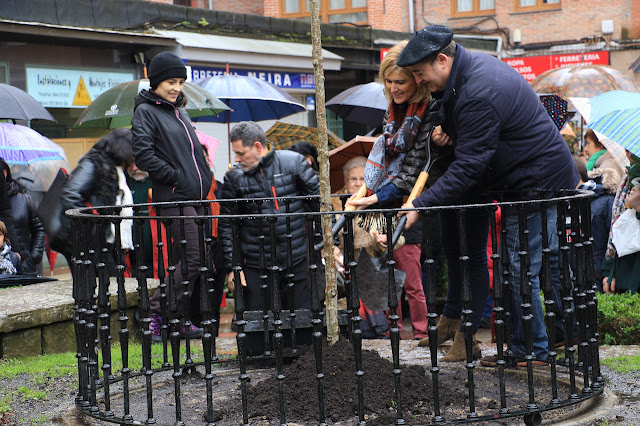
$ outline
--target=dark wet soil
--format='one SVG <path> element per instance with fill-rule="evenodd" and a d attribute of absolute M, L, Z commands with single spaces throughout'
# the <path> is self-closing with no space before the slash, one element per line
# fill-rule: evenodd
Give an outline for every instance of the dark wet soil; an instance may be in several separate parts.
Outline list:
<path fill-rule="evenodd" d="M 319 424 L 318 386 L 314 353 L 307 349 L 299 358 L 284 362 L 282 373 L 284 380 L 278 381 L 273 360 L 251 361 L 248 366 L 248 424 L 262 426 L 286 423 L 290 426 Z M 208 413 L 204 369 L 201 365 L 191 374 L 184 373 L 178 381 L 181 394 L 180 419 L 187 425 L 205 424 L 209 420 L 220 426 L 244 424 L 238 369 L 236 363 L 213 367 L 212 391 L 212 410 Z M 345 339 L 335 345 L 323 347 L 324 419 L 328 425 L 342 426 L 359 424 L 356 371 L 352 345 Z M 65 424 L 102 425 L 113 424 L 95 420 L 85 416 L 82 422 L 73 409 L 75 391 L 73 381 L 58 380 L 42 385 L 48 397 L 36 401 L 26 399 L 19 403 L 20 395 L 15 389 L 22 382 L 29 381 L 28 377 L 18 377 L 9 383 L 0 381 L 0 392 L 6 396 L 9 389 L 13 389 L 11 403 L 17 409 L 11 419 L 6 418 L 4 424 Z M 375 352 L 366 350 L 362 354 L 364 420 L 368 426 L 396 425 L 398 401 L 395 391 L 395 377 L 392 363 Z M 402 391 L 402 417 L 408 425 L 431 424 L 434 416 L 432 373 L 421 366 L 403 365 L 398 376 Z M 439 377 L 441 415 L 447 420 L 465 418 L 469 413 L 469 392 L 467 371 L 462 363 L 442 365 Z M 159 426 L 176 424 L 175 384 L 170 371 L 153 374 L 153 418 Z M 496 371 L 477 367 L 474 371 L 475 391 L 475 413 L 479 416 L 495 414 L 500 406 L 499 383 Z M 506 402 L 512 412 L 525 407 L 529 401 L 525 370 L 508 370 L 507 375 Z M 130 403 L 132 417 L 140 422 L 148 418 L 147 396 L 144 378 L 139 377 L 130 381 Z M 639 405 L 637 401 L 632 404 L 623 403 L 618 411 L 603 416 L 600 420 L 612 424 L 631 424 Z M 543 414 L 546 425 L 571 418 L 573 406 Z M 541 405 L 549 400 L 550 390 L 544 378 L 536 381 L 534 400 Z M 121 386 L 114 383 L 111 405 L 116 417 L 123 413 Z M 479 423 L 490 425 L 512 425 L 523 424 L 522 416 Z M 284 421 L 280 418 L 279 391 L 280 382 L 284 393 Z M 560 399 L 568 398 L 568 389 L 562 384 L 559 390 Z M 98 403 L 103 407 L 103 394 L 99 392 Z"/>

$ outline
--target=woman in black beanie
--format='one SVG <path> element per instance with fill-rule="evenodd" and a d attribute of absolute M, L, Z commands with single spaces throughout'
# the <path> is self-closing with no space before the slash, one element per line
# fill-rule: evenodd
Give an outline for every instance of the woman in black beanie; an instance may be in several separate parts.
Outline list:
<path fill-rule="evenodd" d="M 182 90 L 187 76 L 186 68 L 180 58 L 170 52 L 162 52 L 151 60 L 149 71 L 151 90 L 143 90 L 136 96 L 134 114 L 132 121 L 133 147 L 136 165 L 141 169 L 148 172 L 152 181 L 152 202 L 169 202 L 205 199 L 211 186 L 212 173 L 204 156 L 202 148 L 185 108 L 187 100 Z M 181 233 L 180 221 L 173 221 L 171 227 L 173 239 L 172 252 L 175 268 L 175 291 L 177 302 L 177 318 L 180 335 L 196 338 L 203 334 L 203 330 L 194 326 L 183 308 L 183 281 L 188 281 L 188 291 L 192 295 L 194 283 L 199 277 L 200 258 L 197 226 L 193 220 L 185 220 L 186 257 L 182 259 L 179 241 Z M 162 342 L 161 324 L 168 324 L 168 306 L 161 306 L 161 294 L 159 289 L 150 299 L 152 341 Z M 198 216 L 204 214 L 203 206 L 184 206 L 184 216 Z M 158 211 L 159 215 L 174 216 L 180 215 L 179 207 L 164 207 Z M 182 275 L 182 261 L 187 263 L 187 277 Z M 164 282 L 169 286 L 169 276 Z"/>

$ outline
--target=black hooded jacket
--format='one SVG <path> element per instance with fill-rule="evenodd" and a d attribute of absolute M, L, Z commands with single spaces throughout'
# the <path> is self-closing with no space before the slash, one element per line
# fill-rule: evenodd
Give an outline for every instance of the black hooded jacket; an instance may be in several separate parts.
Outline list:
<path fill-rule="evenodd" d="M 22 265 L 22 273 L 27 274 L 36 274 L 36 266 L 42 259 L 44 247 L 45 235 L 44 229 L 40 220 L 36 214 L 36 208 L 33 199 L 27 194 L 20 193 L 18 185 L 14 182 L 10 182 L 7 187 L 14 225 L 12 246 L 20 247 L 20 253 Z"/>
<path fill-rule="evenodd" d="M 306 161 L 303 156 L 293 151 L 282 150 L 272 151 L 262 158 L 255 169 L 245 172 L 238 166 L 225 174 L 221 199 L 250 199 L 272 197 L 289 197 L 319 194 L 319 182 L 316 174 Z M 259 236 L 265 234 L 264 246 L 267 266 L 271 266 L 271 243 L 268 220 L 263 219 L 262 230 L 258 219 L 243 219 L 239 227 L 240 250 L 243 264 L 255 268 L 259 268 Z M 306 258 L 306 220 L 303 215 L 291 218 L 292 250 L 293 263 L 297 264 Z M 225 256 L 225 266 L 229 272 L 232 266 L 232 245 L 233 237 L 230 221 L 222 218 L 218 223 Z M 285 217 L 279 217 L 276 223 L 277 247 L 277 266 L 286 266 L 287 244 L 287 230 Z M 221 215 L 236 214 L 250 215 L 258 213 L 257 203 L 240 203 L 236 206 L 223 202 L 221 206 Z M 277 215 L 286 211 L 283 201 L 274 200 L 262 203 L 261 214 Z M 302 200 L 296 200 L 290 203 L 290 212 L 295 213 L 313 210 L 312 202 L 306 203 Z"/>
<path fill-rule="evenodd" d="M 143 90 L 136 97 L 136 104 L 132 121 L 133 149 L 136 164 L 140 169 L 148 172 L 153 183 L 152 197 L 154 202 L 184 201 L 205 199 L 211 187 L 212 173 L 204 156 L 202 147 L 186 111 L 183 107 L 187 103 L 182 92 L 175 104 L 168 102 L 151 91 Z"/>

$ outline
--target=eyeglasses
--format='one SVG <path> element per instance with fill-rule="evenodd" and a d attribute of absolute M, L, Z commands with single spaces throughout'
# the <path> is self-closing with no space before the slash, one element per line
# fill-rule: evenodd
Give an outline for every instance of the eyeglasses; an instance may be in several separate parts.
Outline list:
<path fill-rule="evenodd" d="M 365 180 L 364 177 L 352 177 L 348 178 L 348 181 L 352 183 L 363 182 L 363 184 Z"/>

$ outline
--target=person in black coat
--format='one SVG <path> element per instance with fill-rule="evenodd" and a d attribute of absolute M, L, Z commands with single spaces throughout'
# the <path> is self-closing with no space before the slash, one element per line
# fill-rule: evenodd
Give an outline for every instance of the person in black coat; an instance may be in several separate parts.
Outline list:
<path fill-rule="evenodd" d="M 125 171 L 133 162 L 131 143 L 131 133 L 129 129 L 122 128 L 114 130 L 100 140 L 80 159 L 78 164 L 71 174 L 61 193 L 60 225 L 53 234 L 47 229 L 51 248 L 64 255 L 71 267 L 72 265 L 74 237 L 71 232 L 71 220 L 63 214 L 69 209 L 82 208 L 93 206 L 112 206 L 118 204 L 123 204 L 123 191 L 128 191 L 126 184 Z M 121 223 L 121 244 L 123 249 L 132 248 L 132 244 L 129 240 L 131 233 L 131 222 L 124 219 Z M 114 254 L 111 249 L 107 256 L 107 269 L 110 276 L 115 276 L 116 272 Z M 113 250 L 115 230 L 107 227 L 105 237 L 108 247 Z M 131 204 L 125 200 L 124 204 Z M 123 212 L 123 216 L 128 215 Z"/>
<path fill-rule="evenodd" d="M 22 274 L 36 276 L 36 266 L 41 262 L 44 250 L 45 234 L 42 224 L 36 213 L 36 206 L 30 195 L 21 193 L 17 184 L 13 180 L 9 166 L 5 161 L 0 159 L 0 166 L 4 171 L 7 191 L 11 208 L 11 215 L 13 219 L 13 227 L 14 235 L 13 239 L 15 247 L 20 247 L 19 252 L 21 258 L 22 268 Z"/>
<path fill-rule="evenodd" d="M 186 111 L 187 98 L 182 91 L 187 74 L 183 61 L 171 52 L 162 52 L 152 59 L 149 69 L 150 90 L 143 90 L 136 96 L 134 113 L 132 121 L 133 149 L 136 166 L 149 173 L 152 183 L 152 202 L 170 202 L 196 200 L 204 200 L 209 192 L 213 176 L 194 128 Z M 200 278 L 200 258 L 198 228 L 194 220 L 175 221 L 171 224 L 172 245 L 172 259 L 176 268 L 174 274 L 176 305 L 173 314 L 178 321 L 179 334 L 195 338 L 202 336 L 204 330 L 191 323 L 191 318 L 186 316 L 183 302 L 184 290 L 183 282 L 188 281 L 187 287 L 189 294 L 193 294 L 194 285 Z M 168 308 L 162 305 L 162 293 L 159 288 L 150 299 L 152 342 L 162 342 L 162 324 L 167 322 Z M 204 215 L 204 206 L 199 205 L 184 205 L 183 210 L 176 206 L 158 208 L 158 215 L 195 217 Z M 182 259 L 181 238 L 181 221 L 184 225 L 185 255 Z M 165 282 L 169 287 L 172 275 L 168 274 Z M 183 276 L 183 262 L 186 262 L 187 275 Z M 173 308 L 172 303 L 167 304 Z"/>
<path fill-rule="evenodd" d="M 249 199 L 271 197 L 288 197 L 320 194 L 318 177 L 302 155 L 288 150 L 274 150 L 271 144 L 267 142 L 265 133 L 256 122 L 241 122 L 232 129 L 230 138 L 238 165 L 225 174 L 221 199 Z M 267 268 L 276 264 L 281 270 L 287 267 L 287 231 L 285 217 L 279 217 L 276 223 L 276 231 L 277 241 L 271 241 L 268 224 L 265 219 L 261 230 L 258 220 L 243 219 L 239 229 L 239 236 L 232 235 L 231 222 L 227 219 L 219 219 L 219 229 L 225 257 L 225 266 L 228 272 L 228 286 L 232 292 L 235 287 L 232 257 L 232 243 L 234 238 L 239 238 L 242 263 L 241 279 L 247 310 L 263 310 L 260 286 L 260 236 L 264 235 L 264 251 Z M 310 308 L 310 299 L 306 287 L 306 261 L 307 257 L 306 220 L 302 215 L 291 219 L 293 277 L 294 285 L 294 308 Z M 254 203 L 239 204 L 237 212 L 230 203 L 221 203 L 221 215 L 238 214 L 249 215 L 258 213 L 258 205 Z M 261 214 L 278 215 L 285 212 L 285 205 L 275 200 L 262 203 Z M 310 211 L 314 206 L 299 199 L 290 203 L 291 213 Z M 276 259 L 271 259 L 271 246 L 277 244 Z M 285 274 L 281 274 L 281 279 L 286 280 Z"/>
<path fill-rule="evenodd" d="M 410 68 L 418 84 L 426 86 L 437 101 L 443 118 L 442 129 L 449 137 L 454 149 L 455 159 L 440 179 L 406 208 L 437 206 L 484 201 L 477 195 L 489 191 L 518 191 L 518 198 L 532 199 L 548 196 L 551 191 L 576 188 L 579 178 L 567 145 L 547 112 L 528 82 L 509 65 L 487 54 L 468 51 L 454 41 L 452 29 L 442 25 L 431 25 L 417 32 L 408 43 L 398 59 L 398 65 Z M 539 274 L 542 262 L 533 255 L 529 269 L 532 288 L 533 350 L 527 353 L 520 309 L 520 264 L 518 256 L 518 217 L 516 212 L 504 209 L 502 213 L 503 226 L 507 237 L 500 242 L 508 248 L 510 278 L 511 282 L 512 332 L 510 347 L 513 360 L 519 365 L 527 364 L 525 356 L 535 355 L 534 365 L 545 366 L 549 349 L 540 297 Z M 541 224 L 541 211 L 527 212 L 527 225 L 529 232 L 529 253 L 540 254 L 542 245 L 541 232 L 543 226 L 547 226 L 552 262 L 558 251 L 555 209 L 547 209 L 547 224 Z M 471 305 L 474 317 L 481 315 L 488 293 L 488 287 L 478 290 L 474 284 Z M 479 248 L 487 242 L 487 222 L 473 239 Z M 482 360 L 483 366 L 498 366 L 496 355 Z M 418 212 L 408 212 L 407 226 L 418 220 Z M 455 231 L 455 223 L 442 225 L 445 230 Z M 474 233 L 479 226 L 467 226 L 467 235 Z M 441 144 L 440 135 L 434 135 L 434 143 Z M 505 196 L 500 199 L 508 202 L 514 199 Z"/>

